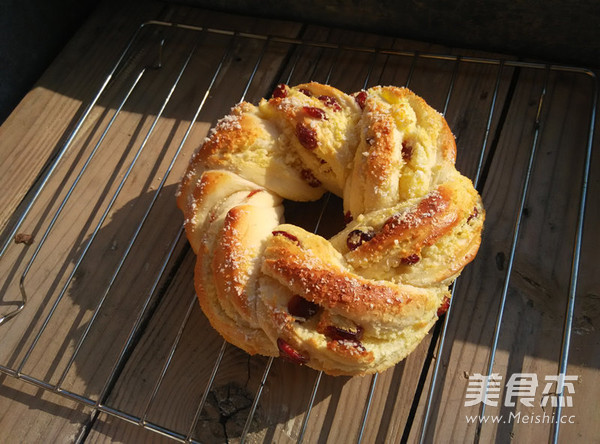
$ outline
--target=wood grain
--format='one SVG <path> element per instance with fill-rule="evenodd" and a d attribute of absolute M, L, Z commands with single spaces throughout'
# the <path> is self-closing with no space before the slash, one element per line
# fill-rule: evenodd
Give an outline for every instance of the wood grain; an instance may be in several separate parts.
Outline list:
<path fill-rule="evenodd" d="M 24 313 L 1 327 L 0 363 L 11 368 L 178 434 L 206 442 L 238 442 L 265 371 L 269 369 L 247 438 L 248 442 L 296 442 L 306 420 L 305 442 L 348 442 L 358 438 L 372 386 L 373 396 L 362 433 L 364 442 L 417 442 L 434 364 L 441 358 L 439 385 L 430 413 L 429 439 L 436 442 L 472 441 L 476 427 L 464 418 L 480 410 L 463 407 L 468 375 L 487 372 L 487 363 L 531 146 L 537 143 L 500 333 L 494 369 L 506 378 L 515 373 L 556 374 L 560 350 L 585 146 L 587 141 L 593 79 L 582 74 L 545 70 L 425 56 L 429 53 L 453 53 L 449 48 L 324 27 L 242 17 L 173 5 L 128 6 L 117 16 L 110 1 L 80 33 L 0 130 L 1 182 L 11 192 L 4 195 L 1 223 L 5 225 L 46 161 L 61 143 L 142 19 L 150 17 L 193 25 L 341 44 L 344 50 L 256 38 L 151 25 L 141 30 L 116 77 L 93 109 L 23 225 L 22 232 L 34 235 L 33 245 L 12 245 L 2 263 L 2 308 L 15 306 L 20 278 L 36 248 L 44 241 L 23 283 L 31 298 Z M 182 220 L 172 198 L 191 153 L 201 144 L 210 127 L 242 97 L 255 103 L 280 82 L 298 83 L 312 80 L 327 82 L 348 92 L 377 84 L 407 84 L 445 115 L 458 141 L 458 169 L 471 178 L 478 176 L 488 217 L 480 253 L 458 281 L 444 354 L 436 356 L 439 325 L 404 362 L 376 377 L 334 378 L 277 360 L 248 355 L 221 340 L 196 305 L 192 281 L 194 258 L 184 239 L 177 239 Z M 45 431 L 58 441 L 72 440 L 83 431 L 88 442 L 165 442 L 164 437 L 104 413 L 99 413 L 3 375 L 0 393 L 0 427 L 14 440 L 31 440 Z M 598 221 L 599 159 L 594 156 L 569 373 L 580 375 L 572 409 L 577 424 L 561 426 L 561 439 L 593 441 L 598 435 L 593 406 L 597 404 L 599 284 L 594 268 L 599 239 L 595 227 Z M 332 195 L 310 205 L 286 202 L 286 219 L 329 238 L 343 226 L 341 199 Z M 482 441 L 531 441 L 550 436 L 549 424 L 501 424 L 482 427 Z M 519 403 L 515 408 L 488 408 L 486 414 L 532 413 Z M 535 124 L 541 91 L 546 83 L 539 133 Z M 386 50 L 421 51 L 417 57 L 391 53 Z M 60 214 L 45 240 L 43 236 L 54 214 Z M 139 84 L 115 114 L 139 75 Z M 216 377 L 208 383 L 222 349 Z M 201 399 L 206 401 L 194 424 Z M 369 50 L 352 52 L 349 45 Z M 314 404 L 308 408 L 315 387 Z"/>
<path fill-rule="evenodd" d="M 503 386 L 511 375 L 517 373 L 535 373 L 541 381 L 534 408 L 526 408 L 518 402 L 514 410 L 503 406 L 501 396 L 498 408 L 488 407 L 485 413 L 491 415 L 544 415 L 540 405 L 544 375 L 556 375 L 567 294 L 576 212 L 572 206 L 578 203 L 579 187 L 573 184 L 573 175 L 581 170 L 589 122 L 575 121 L 575 109 L 590 108 L 589 85 L 584 77 L 569 82 L 560 74 L 549 74 L 548 91 L 545 97 L 539 143 L 534 161 L 514 265 L 508 287 L 506 305 L 500 326 L 499 346 L 493 371 L 503 375 Z M 521 72 L 482 195 L 488 212 L 484 241 L 478 257 L 460 279 L 455 313 L 449 327 L 450 351 L 444 356 L 442 393 L 433 412 L 437 424 L 434 437 L 459 442 L 475 434 L 475 425 L 466 423 L 465 416 L 479 414 L 479 406 L 467 409 L 464 404 L 468 376 L 477 373 L 486 374 L 490 347 L 504 283 L 520 193 L 534 137 L 538 100 L 544 84 L 544 72 Z M 548 424 L 507 423 L 498 426 L 486 425 L 482 428 L 482 441 L 515 439 L 527 441 L 549 438 L 551 429 Z M 577 386 L 575 391 L 595 391 L 594 384 L 585 387 Z M 576 416 L 582 412 L 583 405 L 570 411 Z M 573 150 L 567 150 L 562 146 L 568 138 Z"/>
<path fill-rule="evenodd" d="M 3 190 L 0 207 L 0 229 L 6 227 L 11 214 L 22 200 L 50 157 L 65 141 L 85 107 L 116 60 L 114 53 L 101 50 L 107 47 L 120 47 L 129 39 L 134 29 L 133 15 L 140 17 L 156 14 L 161 5 L 153 4 L 142 10 L 136 7 L 123 6 L 121 15 L 113 16 L 110 5 L 98 11 L 87 25 L 87 29 L 77 34 L 37 84 L 0 128 L 0 179 Z M 63 398 L 3 375 L 0 387 L 0 400 L 2 415 L 0 423 L 4 438 L 16 442 L 30 442 L 44 439 L 66 442 L 75 441 L 90 418 L 90 410 Z M 11 303 L 18 295 L 7 276 L 18 274 L 16 263 L 22 263 L 33 250 L 20 244 L 10 257 L 3 257 L 2 312 L 15 306 Z M 29 332 L 34 328 L 15 319 L 14 325 L 2 325 L 2 363 L 11 366 L 8 354 L 16 342 L 25 341 L 24 332 Z M 32 307 L 44 307 L 44 302 L 37 292 L 38 282 L 27 288 L 38 296 Z M 55 262 L 50 268 L 51 275 L 57 266 Z M 76 321 L 72 317 L 68 325 Z"/>

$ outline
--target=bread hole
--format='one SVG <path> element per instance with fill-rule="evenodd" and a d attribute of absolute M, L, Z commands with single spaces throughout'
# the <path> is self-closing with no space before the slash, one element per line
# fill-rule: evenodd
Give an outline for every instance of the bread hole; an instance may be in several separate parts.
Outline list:
<path fill-rule="evenodd" d="M 327 239 L 342 231 L 346 225 L 342 199 L 330 193 L 327 193 L 316 201 L 306 202 L 299 202 L 287 200 L 283 201 L 285 218 L 285 222 L 302 228 L 309 232 L 314 232 Z"/>

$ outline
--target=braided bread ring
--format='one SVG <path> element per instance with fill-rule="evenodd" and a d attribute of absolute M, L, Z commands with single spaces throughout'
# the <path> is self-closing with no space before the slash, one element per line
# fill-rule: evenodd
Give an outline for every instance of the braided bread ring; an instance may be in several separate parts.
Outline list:
<path fill-rule="evenodd" d="M 194 281 L 200 305 L 212 325 L 228 341 L 251 354 L 278 356 L 335 375 L 367 374 L 385 370 L 407 356 L 416 347 L 436 321 L 450 298 L 449 286 L 475 256 L 480 245 L 485 213 L 482 202 L 471 181 L 455 170 L 456 144 L 445 119 L 422 99 L 406 88 L 376 86 L 349 96 L 333 87 L 312 82 L 294 87 L 279 84 L 270 100 L 263 99 L 257 106 L 243 102 L 217 123 L 192 159 L 178 189 L 177 204 L 184 214 L 186 235 L 197 257 Z M 282 199 L 302 201 L 317 200 L 327 190 L 343 198 L 348 225 L 330 240 L 283 222 Z"/>

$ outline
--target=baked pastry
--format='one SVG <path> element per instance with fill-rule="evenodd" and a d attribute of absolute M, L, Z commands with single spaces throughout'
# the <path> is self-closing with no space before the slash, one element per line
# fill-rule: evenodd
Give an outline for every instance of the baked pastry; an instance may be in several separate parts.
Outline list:
<path fill-rule="evenodd" d="M 278 85 L 270 99 L 264 99 L 257 105 L 240 103 L 212 129 L 202 146 L 194 154 L 178 189 L 177 204 L 184 214 L 186 235 L 197 258 L 194 281 L 200 305 L 214 328 L 228 341 L 250 353 L 282 357 L 334 375 L 356 375 L 382 371 L 404 358 L 417 346 L 447 306 L 450 297 L 449 286 L 475 256 L 480 244 L 485 212 L 474 184 L 455 169 L 456 142 L 444 118 L 422 99 L 406 88 L 378 86 L 349 95 L 331 86 L 312 82 L 293 87 Z M 283 221 L 282 200 L 308 201 L 317 199 L 327 190 L 343 198 L 347 226 L 330 240 Z"/>

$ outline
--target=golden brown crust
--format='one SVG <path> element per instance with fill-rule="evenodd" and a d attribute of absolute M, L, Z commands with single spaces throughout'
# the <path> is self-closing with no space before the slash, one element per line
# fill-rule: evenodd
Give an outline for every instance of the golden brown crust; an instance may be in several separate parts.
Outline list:
<path fill-rule="evenodd" d="M 485 214 L 481 201 L 468 179 L 454 173 L 449 180 L 421 199 L 412 199 L 390 208 L 379 210 L 357 218 L 331 240 L 332 244 L 354 268 L 357 272 L 366 277 L 384 279 L 423 287 L 431 285 L 449 285 L 466 264 L 473 259 L 479 247 Z M 348 236 L 355 231 L 372 233 L 372 238 L 351 250 L 347 244 Z"/>
<path fill-rule="evenodd" d="M 278 223 L 280 215 L 278 211 L 272 211 L 271 207 L 263 208 L 254 205 L 242 204 L 228 211 L 218 239 L 219 247 L 215 251 L 212 263 L 212 269 L 215 279 L 217 294 L 220 299 L 229 301 L 239 314 L 248 322 L 256 327 L 255 300 L 257 296 L 255 287 L 260 265 L 258 253 L 262 250 L 262 241 Z"/>
<path fill-rule="evenodd" d="M 330 191 L 341 197 L 348 170 L 354 156 L 357 136 L 357 123 L 361 115 L 360 109 L 352 97 L 331 86 L 312 82 L 290 88 L 286 86 L 285 94 L 260 103 L 260 110 L 272 119 L 287 136 L 290 146 L 308 168 L 313 176 Z"/>
<path fill-rule="evenodd" d="M 214 207 L 203 228 L 198 250 L 194 278 L 196 290 L 201 307 L 211 323 L 228 341 L 252 354 L 260 353 L 270 355 L 276 354 L 276 348 L 258 325 L 250 303 L 256 298 L 255 287 L 258 278 L 260 253 L 262 246 L 256 234 L 263 236 L 279 223 L 282 213 L 281 200 L 265 190 L 253 191 L 249 193 L 244 189 L 245 183 L 230 176 L 232 188 L 237 184 L 243 190 L 233 193 Z"/>
<path fill-rule="evenodd" d="M 352 313 L 358 316 L 374 313 L 378 314 L 389 313 L 399 313 L 404 305 L 410 300 L 410 293 L 403 293 L 383 282 L 375 282 L 365 279 L 329 262 L 325 262 L 311 252 L 310 247 L 302 248 L 284 236 L 275 236 L 269 243 L 268 247 L 264 254 L 263 271 L 283 284 L 288 286 L 291 291 L 320 306 L 343 312 Z M 278 227 L 278 230 L 290 229 L 290 225 Z"/>
<path fill-rule="evenodd" d="M 235 106 L 229 115 L 220 120 L 190 162 L 179 189 L 177 204 L 184 214 L 186 234 L 197 257 L 194 280 L 199 302 L 211 324 L 230 342 L 252 354 L 278 355 L 333 375 L 357 375 L 383 371 L 408 355 L 421 341 L 438 318 L 437 310 L 450 295 L 448 286 L 477 253 L 486 212 L 472 183 L 455 169 L 456 144 L 445 119 L 407 88 L 377 86 L 350 96 L 330 86 L 312 82 L 293 87 L 279 86 L 272 97 L 256 106 L 245 102 Z M 312 201 L 326 190 L 344 197 L 344 208 L 354 219 L 330 241 L 293 225 L 283 224 L 282 198 Z"/>
<path fill-rule="evenodd" d="M 402 253 L 405 257 L 415 254 L 419 254 L 423 246 L 432 244 L 443 235 L 449 232 L 452 227 L 459 221 L 459 213 L 453 204 L 452 195 L 445 187 L 441 186 L 436 190 L 423 198 L 416 207 L 406 212 L 393 215 L 386 221 L 380 231 L 369 241 L 359 246 L 350 255 L 360 255 L 370 257 L 377 255 L 385 254 L 387 249 L 402 244 Z"/>
<path fill-rule="evenodd" d="M 216 216 L 215 209 L 222 201 L 236 193 L 244 193 L 248 195 L 260 188 L 255 184 L 245 180 L 234 174 L 223 170 L 208 170 L 199 176 L 193 175 L 186 175 L 177 202 L 184 215 L 184 227 L 192 249 L 197 253 L 200 247 L 201 238 L 207 224 L 211 222 Z"/>
<path fill-rule="evenodd" d="M 284 198 L 300 201 L 317 200 L 325 191 L 321 184 L 309 180 L 309 172 L 299 158 L 285 141 L 277 136 L 278 130 L 273 122 L 265 117 L 259 108 L 249 103 L 243 102 L 234 107 L 229 115 L 219 120 L 201 147 L 194 153 L 181 185 L 182 191 L 188 186 L 188 182 L 200 176 L 204 170 L 227 170 L 262 187 L 265 187 Z"/>
<path fill-rule="evenodd" d="M 250 329 L 243 325 L 239 320 L 229 317 L 212 297 L 213 291 L 202 277 L 203 262 L 199 260 L 196 262 L 194 283 L 196 292 L 200 307 L 208 319 L 212 327 L 216 330 L 230 343 L 242 349 L 251 355 L 258 354 L 270 356 L 278 356 L 278 351 L 273 346 L 269 338 L 265 335 L 263 330 L 257 329 Z"/>
<path fill-rule="evenodd" d="M 435 182 L 437 171 L 441 168 L 454 168 L 456 149 L 454 138 L 443 116 L 428 106 L 424 100 L 406 88 L 388 87 L 374 87 L 364 92 L 364 109 L 360 124 L 362 130 L 352 169 L 345 184 L 344 195 L 344 210 L 354 216 L 381 208 L 389 207 L 412 197 L 421 197 L 430 191 Z"/>
<path fill-rule="evenodd" d="M 382 370 L 408 354 L 425 334 L 437 317 L 436 312 L 448 290 L 441 288 L 424 289 L 382 281 L 365 279 L 351 271 L 340 254 L 324 239 L 292 225 L 282 225 L 276 228 L 277 235 L 270 238 L 264 254 L 263 273 L 265 277 L 261 279 L 261 290 L 262 294 L 260 311 L 263 327 L 270 337 L 283 340 L 304 357 L 306 365 L 337 375 L 367 374 Z M 307 319 L 298 316 L 290 302 L 298 298 L 309 301 L 319 308 Z M 338 331 L 361 333 L 354 337 L 337 337 Z"/>
<path fill-rule="evenodd" d="M 278 281 L 292 292 L 337 314 L 342 314 L 352 319 L 385 320 L 395 324 L 399 316 L 406 318 L 411 316 L 409 310 L 426 305 L 431 293 L 424 289 L 400 285 L 385 281 L 366 279 L 353 272 L 340 254 L 324 239 L 293 225 L 286 224 L 276 227 L 276 232 L 283 232 L 291 234 L 298 239 L 298 243 L 283 234 L 270 237 L 265 250 L 262 268 L 263 273 Z"/>

